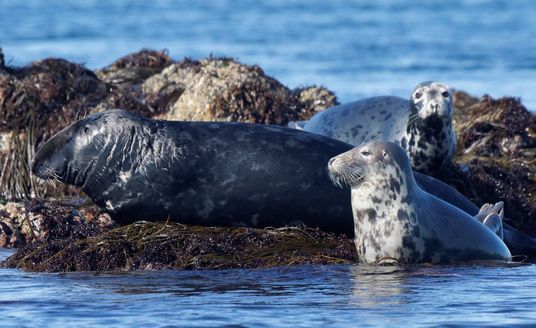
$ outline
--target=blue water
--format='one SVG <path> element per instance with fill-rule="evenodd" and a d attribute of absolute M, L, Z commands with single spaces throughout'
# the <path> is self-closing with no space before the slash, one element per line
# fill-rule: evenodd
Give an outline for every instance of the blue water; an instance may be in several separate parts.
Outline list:
<path fill-rule="evenodd" d="M 342 327 L 395 326 L 427 327 L 436 325 L 469 326 L 529 326 L 536 323 L 536 265 L 511 268 L 479 267 L 431 267 L 409 268 L 347 266 L 311 266 L 255 270 L 192 271 L 176 272 L 172 271 L 122 274 L 86 273 L 62 274 L 45 274 L 25 273 L 14 270 L 0 270 L 0 317 L 2 326 L 96 326 L 162 327 L 179 326 L 315 327 L 336 326 Z"/>
<path fill-rule="evenodd" d="M 389 94 L 408 97 L 413 86 L 424 80 L 437 79 L 478 96 L 488 93 L 495 97 L 509 95 L 521 97 L 529 108 L 536 109 L 536 23 L 536 1 L 517 1 L 447 0 L 409 1 L 403 0 L 315 1 L 275 0 L 271 1 L 203 0 L 190 1 L 168 0 L 149 1 L 105 0 L 60 1 L 56 0 L 2 0 L 0 14 L 0 44 L 11 64 L 23 64 L 48 56 L 62 57 L 95 68 L 101 67 L 126 54 L 145 47 L 159 49 L 167 48 L 173 57 L 179 59 L 185 56 L 200 58 L 211 54 L 235 57 L 244 62 L 259 65 L 269 74 L 291 87 L 313 84 L 322 84 L 335 91 L 343 103 L 368 96 Z"/>
<path fill-rule="evenodd" d="M 250 64 L 258 64 L 269 74 L 291 87 L 314 84 L 324 85 L 336 92 L 342 103 L 368 96 L 389 94 L 407 97 L 412 87 L 422 80 L 436 79 L 477 95 L 487 93 L 497 97 L 504 95 L 520 96 L 529 108 L 536 109 L 536 1 L 380 1 L 376 0 L 348 1 L 184 1 L 170 0 L 148 1 L 104 0 L 82 1 L 0 0 L 0 44 L 10 64 L 22 65 L 46 57 L 62 57 L 95 68 L 105 66 L 119 57 L 142 48 L 168 49 L 173 57 L 231 56 Z M 119 274 L 40 274 L 0 269 L 0 326 L 218 326 L 224 325 L 309 327 L 314 326 L 412 326 L 449 325 L 504 326 L 536 324 L 536 265 L 511 268 L 470 267 L 394 268 L 357 266 L 279 268 L 270 270 L 238 270 L 195 272 L 171 272 Z M 0 258 L 10 253 L 0 249 Z"/>

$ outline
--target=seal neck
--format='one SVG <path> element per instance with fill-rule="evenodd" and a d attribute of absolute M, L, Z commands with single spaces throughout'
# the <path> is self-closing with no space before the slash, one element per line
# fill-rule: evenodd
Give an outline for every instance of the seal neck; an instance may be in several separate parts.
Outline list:
<path fill-rule="evenodd" d="M 433 115 L 423 120 L 417 120 L 408 122 L 405 136 L 400 144 L 409 156 L 413 168 L 418 171 L 429 174 L 433 174 L 449 161 L 455 151 L 456 141 L 451 119 L 450 117 L 442 117 Z"/>

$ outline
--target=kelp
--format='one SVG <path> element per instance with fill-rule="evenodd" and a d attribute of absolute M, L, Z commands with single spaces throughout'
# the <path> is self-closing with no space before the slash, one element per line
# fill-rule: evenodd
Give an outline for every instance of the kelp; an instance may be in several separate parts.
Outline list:
<path fill-rule="evenodd" d="M 229 227 L 207 227 L 191 226 L 168 222 L 138 222 L 84 238 L 73 237 L 33 243 L 22 248 L 13 256 L 2 263 L 3 267 L 45 272 L 90 271 L 127 271 L 171 269 L 197 269 L 260 268 L 305 264 L 332 264 L 351 263 L 356 261 L 355 246 L 346 236 L 337 236 L 306 227 L 268 228 L 264 229 Z"/>

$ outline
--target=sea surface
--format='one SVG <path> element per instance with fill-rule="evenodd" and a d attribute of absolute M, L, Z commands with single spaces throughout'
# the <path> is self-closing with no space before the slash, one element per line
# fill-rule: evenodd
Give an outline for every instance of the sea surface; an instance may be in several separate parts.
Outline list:
<path fill-rule="evenodd" d="M 477 96 L 489 94 L 496 98 L 505 95 L 520 97 L 529 108 L 536 109 L 536 23 L 536 1 L 485 0 L 439 0 L 417 1 L 395 0 L 308 0 L 241 1 L 237 0 L 70 0 L 0 0 L 0 44 L 9 63 L 19 65 L 47 57 L 61 57 L 95 68 L 106 66 L 121 56 L 144 48 L 167 49 L 173 58 L 180 59 L 184 57 L 201 58 L 209 55 L 234 57 L 248 64 L 258 64 L 269 74 L 290 87 L 318 84 L 335 91 L 342 103 L 374 95 L 395 95 L 407 97 L 417 83 L 427 80 L 440 80 L 455 88 L 465 90 Z"/>
<path fill-rule="evenodd" d="M 209 326 L 250 327 L 421 327 L 439 326 L 460 327 L 533 327 L 536 322 L 536 265 L 515 267 L 453 266 L 399 268 L 352 265 L 330 266 L 308 266 L 255 270 L 192 271 L 170 271 L 139 273 L 86 273 L 46 274 L 28 273 L 15 270 L 0 270 L 0 327 L 80 327 L 91 326 L 114 327 L 205 327 Z M 0 256 L 5 256 L 7 251 L 0 251 Z"/>
<path fill-rule="evenodd" d="M 477 96 L 488 94 L 497 97 L 508 95 L 520 97 L 530 109 L 536 109 L 536 1 L 436 1 L 372 0 L 350 1 L 270 1 L 86 0 L 82 1 L 0 0 L 0 44 L 10 65 L 23 65 L 47 57 L 60 57 L 95 68 L 106 66 L 119 57 L 143 48 L 166 49 L 176 60 L 185 57 L 230 56 L 249 64 L 258 64 L 270 75 L 292 88 L 311 84 L 324 85 L 335 91 L 341 103 L 377 95 L 395 95 L 407 97 L 415 84 L 425 80 L 439 80 Z M 85 326 L 171 327 L 198 326 L 300 327 L 323 326 L 358 327 L 374 326 L 421 327 L 440 325 L 453 326 L 532 326 L 536 324 L 536 266 L 504 267 L 461 266 L 398 268 L 351 265 L 347 266 L 311 266 L 255 270 L 197 271 L 176 272 L 43 274 L 0 269 L 0 327 Z M 5 258 L 12 251 L 0 250 L 0 258 Z"/>

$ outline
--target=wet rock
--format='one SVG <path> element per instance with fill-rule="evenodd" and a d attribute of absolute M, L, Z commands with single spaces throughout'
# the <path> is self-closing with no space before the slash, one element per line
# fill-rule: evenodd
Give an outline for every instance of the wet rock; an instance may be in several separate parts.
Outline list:
<path fill-rule="evenodd" d="M 6 202 L 0 205 L 0 247 L 19 247 L 23 246 L 27 243 L 39 243 L 52 240 L 56 240 L 70 238 L 84 238 L 115 226 L 116 224 L 111 220 L 107 214 L 102 214 L 100 209 L 93 205 L 74 204 L 67 202 L 52 202 L 40 201 L 34 200 L 26 202 Z"/>
<path fill-rule="evenodd" d="M 27 245 L 3 263 L 3 267 L 18 268 L 34 271 L 60 272 L 73 271 L 123 271 L 169 269 L 217 269 L 240 268 L 263 268 L 286 265 L 311 264 L 330 264 L 351 263 L 356 261 L 355 247 L 349 238 L 324 233 L 316 229 L 302 228 L 263 229 L 245 228 L 223 228 L 190 226 L 173 223 L 140 222 L 83 238 L 57 239 L 43 243 L 35 243 Z"/>

